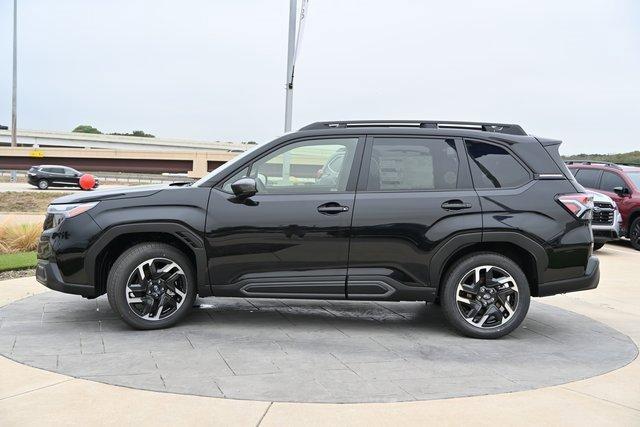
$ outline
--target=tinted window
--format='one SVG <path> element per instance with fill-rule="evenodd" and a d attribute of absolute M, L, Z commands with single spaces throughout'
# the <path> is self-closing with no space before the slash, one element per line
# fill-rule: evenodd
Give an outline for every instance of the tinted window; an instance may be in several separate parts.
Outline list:
<path fill-rule="evenodd" d="M 345 191 L 354 156 L 358 138 L 311 140 L 294 143 L 281 148 L 257 161 L 251 166 L 250 175 L 258 181 L 258 193 L 311 193 Z"/>
<path fill-rule="evenodd" d="M 406 190 L 433 190 L 452 189 L 456 188 L 457 182 L 459 161 L 453 140 L 444 140 L 420 138 L 374 138 L 367 187 L 368 191 L 389 190 L 401 191 Z"/>
<path fill-rule="evenodd" d="M 640 172 L 631 172 L 626 175 L 633 181 L 633 182 L 636 187 L 636 188 L 640 189 Z"/>
<path fill-rule="evenodd" d="M 530 176 L 527 170 L 511 155 L 505 149 L 495 145 L 486 143 L 467 141 L 466 143 L 470 159 L 470 166 L 474 182 L 475 188 L 501 188 L 516 187 L 522 185 L 530 180 Z"/>
<path fill-rule="evenodd" d="M 624 181 L 621 177 L 614 173 L 605 171 L 603 174 L 600 186 L 599 188 L 606 191 L 613 192 L 615 187 L 628 187 Z"/>
<path fill-rule="evenodd" d="M 583 186 L 589 188 L 598 188 L 598 182 L 602 171 L 595 169 L 580 169 L 574 174 L 577 181 Z"/>

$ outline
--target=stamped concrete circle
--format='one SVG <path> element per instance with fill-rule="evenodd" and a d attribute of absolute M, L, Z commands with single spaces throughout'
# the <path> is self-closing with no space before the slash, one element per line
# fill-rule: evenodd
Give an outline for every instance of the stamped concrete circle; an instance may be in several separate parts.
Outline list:
<path fill-rule="evenodd" d="M 623 366 L 636 357 L 637 347 L 624 335 L 587 317 L 535 302 L 522 327 L 503 339 L 488 341 L 460 337 L 445 325 L 439 307 L 422 303 L 385 303 L 330 301 L 260 300 L 217 298 L 197 301 L 202 305 L 178 326 L 168 330 L 138 331 L 130 329 L 113 313 L 104 297 L 92 301 L 53 292 L 46 292 L 0 308 L 0 354 L 28 365 L 80 378 L 135 388 L 208 396 L 269 401 L 311 402 L 380 402 L 421 400 L 516 391 L 554 385 L 597 375 Z"/>

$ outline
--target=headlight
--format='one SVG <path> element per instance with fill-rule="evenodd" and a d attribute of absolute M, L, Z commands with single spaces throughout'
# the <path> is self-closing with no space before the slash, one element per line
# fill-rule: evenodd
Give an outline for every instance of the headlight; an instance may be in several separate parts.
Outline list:
<path fill-rule="evenodd" d="M 53 215 L 53 227 L 55 227 L 66 218 L 71 218 L 81 214 L 91 209 L 96 206 L 99 202 L 95 202 L 75 204 L 71 204 L 49 205 L 47 213 Z"/>

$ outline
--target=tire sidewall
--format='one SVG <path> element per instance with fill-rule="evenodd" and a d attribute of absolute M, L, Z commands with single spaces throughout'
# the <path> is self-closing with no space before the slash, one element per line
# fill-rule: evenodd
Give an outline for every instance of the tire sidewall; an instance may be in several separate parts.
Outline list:
<path fill-rule="evenodd" d="M 196 295 L 196 285 L 194 271 L 191 263 L 182 251 L 167 244 L 157 243 L 142 243 L 127 250 L 117 259 L 110 270 L 107 282 L 107 296 L 112 309 L 117 312 L 126 323 L 137 329 L 157 329 L 169 327 L 179 322 L 192 308 Z M 126 299 L 125 289 L 130 275 L 139 264 L 153 258 L 165 258 L 177 263 L 185 274 L 187 291 L 186 300 L 181 306 L 176 313 L 167 318 L 159 320 L 148 320 L 140 318 L 130 307 Z"/>
<path fill-rule="evenodd" d="M 632 222 L 629 231 L 629 238 L 631 242 L 632 247 L 636 250 L 640 250 L 640 243 L 637 242 L 637 236 L 632 235 L 636 229 L 640 224 L 640 217 L 638 217 Z"/>
<path fill-rule="evenodd" d="M 454 328 L 463 335 L 475 338 L 492 339 L 499 338 L 510 333 L 520 325 L 526 316 L 530 305 L 530 292 L 528 280 L 520 267 L 512 260 L 496 253 L 481 253 L 465 257 L 451 267 L 446 275 L 441 294 L 442 309 L 445 317 Z M 518 289 L 518 302 L 515 314 L 506 324 L 491 328 L 483 329 L 473 326 L 466 321 L 457 307 L 456 294 L 457 286 L 463 276 L 473 269 L 482 265 L 490 265 L 498 267 L 509 273 L 515 279 Z"/>

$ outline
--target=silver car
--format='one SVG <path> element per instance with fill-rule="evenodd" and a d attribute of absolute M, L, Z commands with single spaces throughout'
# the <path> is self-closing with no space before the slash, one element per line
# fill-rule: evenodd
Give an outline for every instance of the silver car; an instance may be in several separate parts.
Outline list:
<path fill-rule="evenodd" d="M 606 242 L 619 239 L 620 235 L 620 230 L 622 218 L 615 202 L 608 196 L 604 194 L 588 190 L 587 192 L 592 195 L 594 204 L 592 220 L 592 228 L 594 240 L 594 251 L 602 248 Z"/>

